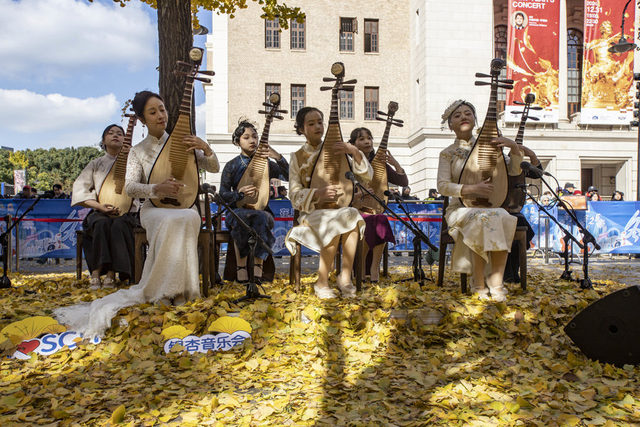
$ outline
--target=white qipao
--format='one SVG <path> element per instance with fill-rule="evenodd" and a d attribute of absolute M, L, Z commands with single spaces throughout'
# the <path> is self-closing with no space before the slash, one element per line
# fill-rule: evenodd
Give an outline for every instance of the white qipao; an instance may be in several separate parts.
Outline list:
<path fill-rule="evenodd" d="M 296 242 L 317 252 L 328 245 L 335 237 L 348 232 L 358 227 L 360 238 L 364 236 L 365 223 L 358 210 L 352 207 L 346 207 L 335 209 L 316 209 L 315 204 L 312 200 L 317 189 L 309 187 L 313 166 L 322 146 L 315 147 L 306 142 L 300 150 L 291 156 L 289 178 L 289 190 L 292 206 L 299 211 L 298 226 L 293 227 L 288 233 L 285 240 L 285 244 L 291 254 L 296 255 Z M 365 155 L 361 153 L 363 159 L 358 163 L 354 162 L 348 155 L 354 174 L 360 179 L 366 182 L 370 181 L 373 175 L 373 171 Z"/>
<path fill-rule="evenodd" d="M 141 225 L 145 228 L 149 247 L 140 282 L 128 289 L 123 289 L 90 303 L 76 305 L 55 310 L 56 317 L 71 330 L 81 332 L 86 336 L 102 336 L 119 310 L 129 306 L 182 295 L 187 299 L 200 297 L 199 284 L 197 242 L 201 219 L 196 209 L 167 209 L 154 207 L 148 199 L 154 197 L 153 185 L 146 183 L 154 162 L 169 136 L 166 132 L 162 138 L 158 139 L 150 135 L 131 149 L 128 158 L 125 187 L 128 196 L 147 199 L 140 210 Z M 219 172 L 219 163 L 214 153 L 207 158 L 201 150 L 196 150 L 198 165 L 210 172 Z"/>
<path fill-rule="evenodd" d="M 462 184 L 458 184 L 459 177 L 475 140 L 473 137 L 470 141 L 456 139 L 454 143 L 440 152 L 437 182 L 438 191 L 443 195 L 450 197 L 450 203 L 445 214 L 450 234 L 455 242 L 452 257 L 452 266 L 454 271 L 470 274 L 472 270 L 472 251 L 478 254 L 489 264 L 488 252 L 497 251 L 510 251 L 517 224 L 517 219 L 502 208 L 472 208 L 464 207 L 460 200 Z M 520 164 L 522 157 L 522 153 L 512 154 L 506 157 L 508 175 L 517 175 L 521 173 Z"/>

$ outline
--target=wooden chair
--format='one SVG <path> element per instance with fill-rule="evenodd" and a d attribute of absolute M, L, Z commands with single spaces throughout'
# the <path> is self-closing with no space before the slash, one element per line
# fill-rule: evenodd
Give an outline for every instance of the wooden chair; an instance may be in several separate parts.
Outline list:
<path fill-rule="evenodd" d="M 453 239 L 448 232 L 448 227 L 445 216 L 445 213 L 449 203 L 446 197 L 443 205 L 441 230 L 440 237 L 440 241 L 437 286 L 443 286 L 443 282 L 446 265 L 446 250 L 448 245 L 455 243 Z M 527 242 L 526 235 L 527 229 L 524 225 L 516 228 L 514 240 L 519 242 L 519 255 L 520 267 L 521 287 L 523 291 L 527 288 Z M 461 280 L 461 289 L 463 293 L 467 293 L 468 289 L 467 284 L 467 274 L 461 272 L 460 276 Z"/>
<path fill-rule="evenodd" d="M 363 239 L 358 242 L 354 259 L 354 267 L 355 285 L 358 292 L 361 290 L 364 274 L 366 253 L 365 248 L 366 244 Z M 289 281 L 290 285 L 294 285 L 296 290 L 300 292 L 301 276 L 301 250 L 302 246 L 298 243 L 296 243 L 296 254 L 290 257 L 290 262 Z M 337 271 L 340 271 L 341 267 L 341 243 L 337 249 L 334 263 Z M 299 212 L 294 209 L 293 226 L 298 225 Z"/>

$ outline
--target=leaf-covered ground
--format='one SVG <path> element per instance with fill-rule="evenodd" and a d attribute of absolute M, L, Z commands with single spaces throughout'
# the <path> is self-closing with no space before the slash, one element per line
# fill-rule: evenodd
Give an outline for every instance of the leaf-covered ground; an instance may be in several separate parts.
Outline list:
<path fill-rule="evenodd" d="M 423 288 L 412 282 L 398 282 L 409 274 L 400 272 L 352 300 L 319 301 L 308 288 L 314 277 L 304 277 L 305 291 L 297 294 L 283 277 L 266 288 L 272 298 L 237 307 L 229 302 L 243 293 L 241 287 L 228 285 L 209 297 L 178 307 L 144 305 L 122 310 L 101 344 L 61 351 L 49 357 L 34 355 L 27 361 L 5 359 L 0 360 L 0 425 L 49 424 L 101 424 L 120 419 L 131 425 L 464 425 L 615 425 L 640 423 L 640 367 L 618 368 L 586 359 L 561 330 L 574 315 L 590 303 L 623 286 L 629 275 L 622 268 L 594 291 L 581 291 L 576 284 L 557 280 L 558 269 L 548 273 L 534 267 L 529 278 L 529 292 L 522 294 L 514 285 L 507 304 L 486 302 L 460 294 L 457 276 L 448 275 L 444 289 L 429 283 Z M 12 276 L 16 289 L 0 290 L 0 327 L 32 315 L 49 315 L 53 308 L 104 295 L 109 291 L 89 291 L 84 283 L 77 285 L 70 275 Z M 227 353 L 193 354 L 163 353 L 161 329 L 180 323 L 202 336 L 213 319 L 236 312 L 253 326 L 252 340 Z M 438 312 L 444 315 L 438 325 L 429 324 Z"/>

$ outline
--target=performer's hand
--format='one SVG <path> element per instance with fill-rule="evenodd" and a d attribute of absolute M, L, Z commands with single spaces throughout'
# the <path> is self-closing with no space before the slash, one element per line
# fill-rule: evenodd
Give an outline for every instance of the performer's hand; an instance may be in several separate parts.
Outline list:
<path fill-rule="evenodd" d="M 268 154 L 269 157 L 277 161 L 281 160 L 283 156 L 276 151 L 276 150 L 272 148 L 274 147 L 268 146 L 269 149 Z"/>
<path fill-rule="evenodd" d="M 253 197 L 257 195 L 257 188 L 253 185 L 246 185 L 244 186 L 239 188 L 238 191 L 244 193 L 245 196 Z"/>
<path fill-rule="evenodd" d="M 314 197 L 318 200 L 327 200 L 331 201 L 335 200 L 342 195 L 342 191 L 338 185 L 330 185 L 316 190 Z"/>
<path fill-rule="evenodd" d="M 473 185 L 463 185 L 461 193 L 466 196 L 476 196 L 479 198 L 484 198 L 488 197 L 493 193 L 494 185 L 490 182 L 490 178 L 480 183 Z"/>
<path fill-rule="evenodd" d="M 175 178 L 170 178 L 159 184 L 155 184 L 154 189 L 154 195 L 161 197 L 173 197 L 177 196 L 180 190 L 185 185 L 176 181 Z"/>
<path fill-rule="evenodd" d="M 335 153 L 342 154 L 349 154 L 353 156 L 358 150 L 353 144 L 342 142 L 344 141 L 339 141 L 335 143 L 334 149 Z"/>
<path fill-rule="evenodd" d="M 525 157 L 526 156 L 530 158 L 530 160 L 531 164 L 535 166 L 539 164 L 539 160 L 536 155 L 534 151 L 529 148 L 523 145 L 522 144 L 519 148 L 523 151 Z"/>
<path fill-rule="evenodd" d="M 497 147 L 502 148 L 506 147 L 510 148 L 511 152 L 511 153 L 515 154 L 516 153 L 520 153 L 520 146 L 512 140 L 508 138 L 504 137 L 496 137 L 498 138 L 494 138 L 491 142 L 497 145 Z"/>
<path fill-rule="evenodd" d="M 194 135 L 188 135 L 184 137 L 183 142 L 187 147 L 186 150 L 188 152 L 193 150 L 198 149 L 202 150 L 207 157 L 212 155 L 213 151 L 209 145 L 209 144 L 200 138 Z"/>
<path fill-rule="evenodd" d="M 109 204 L 103 204 L 99 210 L 103 213 L 107 215 L 115 216 L 119 215 L 119 209 Z"/>
<path fill-rule="evenodd" d="M 386 162 L 392 166 L 393 166 L 397 173 L 402 175 L 406 173 L 399 163 L 392 155 L 389 150 L 386 153 Z"/>

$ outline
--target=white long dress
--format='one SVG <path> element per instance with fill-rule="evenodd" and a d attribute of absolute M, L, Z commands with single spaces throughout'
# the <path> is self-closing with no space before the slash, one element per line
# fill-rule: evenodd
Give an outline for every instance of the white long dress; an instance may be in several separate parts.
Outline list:
<path fill-rule="evenodd" d="M 92 302 L 57 309 L 53 312 L 59 322 L 67 326 L 69 330 L 80 332 L 86 337 L 102 336 L 111 324 L 111 320 L 120 309 L 134 305 L 182 295 L 187 299 L 200 297 L 199 284 L 197 242 L 201 220 L 196 209 L 167 209 L 154 207 L 148 199 L 154 197 L 153 185 L 146 183 L 155 160 L 170 135 L 166 133 L 159 139 L 150 135 L 133 147 L 128 156 L 125 190 L 129 196 L 137 198 L 147 198 L 140 211 L 141 224 L 145 228 L 149 247 L 140 282 L 127 289 L 123 289 Z M 214 153 L 207 158 L 201 150 L 195 150 L 199 166 L 211 172 L 219 172 L 219 163 Z"/>
<path fill-rule="evenodd" d="M 315 147 L 306 142 L 301 149 L 304 154 L 301 158 L 306 158 L 304 164 L 299 165 L 296 153 L 292 154 L 289 168 L 289 193 L 293 208 L 299 211 L 298 226 L 293 227 L 288 233 L 285 239 L 285 245 L 293 256 L 296 252 L 296 242 L 317 252 L 324 248 L 337 236 L 358 228 L 360 240 L 364 237 L 365 224 L 364 220 L 357 209 L 352 207 L 346 207 L 335 209 L 316 209 L 315 204 L 312 200 L 317 189 L 308 187 L 310 179 L 309 169 L 313 166 L 320 151 L 320 147 Z M 355 175 L 366 182 L 370 181 L 373 175 L 373 171 L 365 155 L 361 153 L 362 159 L 358 164 L 348 157 Z M 308 181 L 304 185 L 303 180 Z"/>
<path fill-rule="evenodd" d="M 466 208 L 460 201 L 462 185 L 457 183 L 466 160 L 475 141 L 472 137 L 470 141 L 456 139 L 454 143 L 440 152 L 437 182 L 437 188 L 442 195 L 450 197 L 450 202 L 445 214 L 446 220 L 449 227 L 449 233 L 455 242 L 452 254 L 452 267 L 455 272 L 472 274 L 472 251 L 478 254 L 488 263 L 490 262 L 488 252 L 495 251 L 510 251 L 517 224 L 517 219 L 502 208 Z M 506 157 L 508 175 L 517 175 L 521 173 L 520 164 L 522 157 L 521 153 L 511 153 Z"/>

